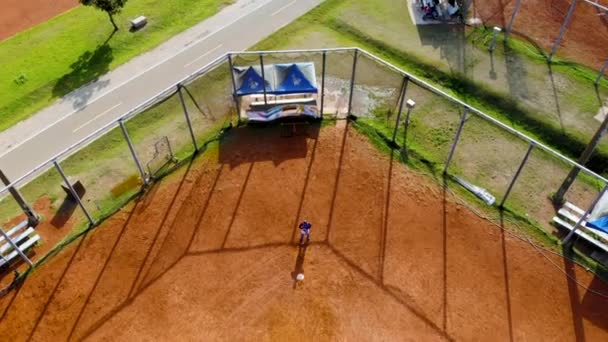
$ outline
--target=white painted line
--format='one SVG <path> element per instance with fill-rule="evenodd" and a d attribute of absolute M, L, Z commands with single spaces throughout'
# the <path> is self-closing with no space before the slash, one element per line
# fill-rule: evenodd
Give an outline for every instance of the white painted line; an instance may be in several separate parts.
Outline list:
<path fill-rule="evenodd" d="M 119 103 L 101 113 L 97 115 L 90 120 L 86 122 L 77 128 L 73 130 L 73 133 L 75 133 L 79 130 L 91 123 L 100 117 L 106 114 L 112 110 L 116 108 L 122 104 L 122 102 L 119 102 Z"/>
<path fill-rule="evenodd" d="M 293 1 L 286 5 L 282 7 L 278 10 L 271 14 L 271 16 L 274 16 L 281 12 L 287 8 L 291 6 L 296 3 L 296 0 Z"/>
<path fill-rule="evenodd" d="M 142 76 L 148 72 L 156 68 L 174 58 L 190 49 L 194 46 L 201 43 L 210 37 L 231 26 L 235 23 L 259 10 L 266 5 L 272 3 L 272 0 L 268 0 L 263 2 L 256 7 L 238 17 L 232 21 L 224 25 L 200 39 L 193 42 L 180 51 L 173 55 L 168 57 L 156 64 L 144 70 L 143 72 L 128 79 L 114 87 L 108 90 L 104 93 L 92 98 L 87 104 L 60 118 L 54 122 L 37 132 L 33 135 L 8 149 L 4 153 L 0 153 L 0 159 L 11 152 L 53 126 L 84 109 L 101 98 L 117 90 L 133 80 Z M 78 91 L 80 88 L 73 91 Z"/>
<path fill-rule="evenodd" d="M 204 54 L 188 63 L 183 66 L 186 68 L 195 63 L 201 59 L 205 57 L 222 47 L 223 47 L 223 44 L 219 44 L 219 45 L 212 49 L 208 51 Z"/>

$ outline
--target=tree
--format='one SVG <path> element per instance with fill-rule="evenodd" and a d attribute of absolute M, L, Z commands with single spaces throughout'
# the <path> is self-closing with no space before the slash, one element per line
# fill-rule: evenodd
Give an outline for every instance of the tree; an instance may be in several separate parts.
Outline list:
<path fill-rule="evenodd" d="M 118 14 L 122 9 L 128 0 L 80 0 L 80 3 L 86 6 L 92 6 L 107 13 L 115 31 L 119 29 L 114 20 L 113 15 Z"/>

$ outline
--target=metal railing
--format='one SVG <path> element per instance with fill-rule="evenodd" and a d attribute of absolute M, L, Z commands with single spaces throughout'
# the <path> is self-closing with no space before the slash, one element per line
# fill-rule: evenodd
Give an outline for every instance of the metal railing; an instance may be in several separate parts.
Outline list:
<path fill-rule="evenodd" d="M 33 179 L 39 174 L 53 167 L 62 175 L 62 179 L 81 208 L 90 224 L 94 225 L 98 223 L 87 210 L 70 183 L 58 161 L 72 155 L 103 136 L 111 130 L 120 127 L 144 185 L 151 181 L 146 175 L 141 163 L 124 124 L 126 120 L 132 118 L 172 96 L 178 94 L 189 132 L 195 152 L 199 150 L 192 126 L 191 117 L 185 104 L 182 92 L 182 87 L 195 81 L 226 62 L 232 68 L 233 58 L 240 56 L 267 56 L 297 54 L 318 54 L 322 56 L 321 102 L 323 107 L 326 95 L 326 72 L 327 56 L 332 53 L 343 52 L 353 53 L 353 62 L 349 79 L 344 81 L 350 82 L 348 93 L 348 113 L 352 114 L 353 99 L 357 85 L 356 76 L 359 72 L 357 65 L 360 58 L 367 58 L 391 70 L 401 77 L 403 81 L 399 94 L 398 113 L 394 126 L 393 141 L 399 127 L 408 84 L 412 83 L 437 96 L 463 109 L 458 130 L 451 144 L 449 155 L 445 164 L 444 172 L 447 172 L 455 152 L 467 115 L 474 115 L 526 142 L 528 146 L 526 153 L 522 158 L 516 172 L 511 179 L 507 190 L 501 199 L 500 206 L 504 205 L 528 160 L 531 152 L 537 149 L 544 151 L 557 158 L 573 168 L 578 168 L 605 185 L 608 180 L 602 176 L 527 135 L 419 78 L 362 49 L 356 48 L 335 48 L 326 49 L 229 52 L 215 59 L 192 74 L 172 84 L 154 96 L 65 149 L 54 155 L 47 160 L 12 182 L 0 190 L 0 199 L 6 194 L 10 188 L 25 184 Z M 233 76 L 231 82 L 232 94 L 237 110 L 237 117 L 240 118 L 240 105 L 236 95 L 236 86 Z M 408 107 L 406 123 L 410 121 L 411 108 Z M 259 58 L 259 64 L 263 63 L 263 58 Z M 576 225 L 575 230 L 579 228 L 580 222 Z"/>

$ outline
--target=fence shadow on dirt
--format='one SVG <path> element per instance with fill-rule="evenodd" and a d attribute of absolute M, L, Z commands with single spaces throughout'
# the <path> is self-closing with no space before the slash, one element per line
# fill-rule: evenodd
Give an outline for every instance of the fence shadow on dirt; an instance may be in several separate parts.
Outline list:
<path fill-rule="evenodd" d="M 219 248 L 193 249 L 193 243 L 199 239 L 211 239 L 211 227 L 208 222 L 213 199 L 227 183 L 222 181 L 229 173 L 230 159 L 253 148 L 244 142 L 256 141 L 256 135 L 250 136 L 246 128 L 234 131 L 226 138 L 231 144 L 224 151 L 224 164 L 201 169 L 192 159 L 180 176 L 173 180 L 170 193 L 160 190 L 162 182 L 155 184 L 126 212 L 110 220 L 120 223 L 83 236 L 59 265 L 61 270 L 54 278 L 49 295 L 40 309 L 35 309 L 34 325 L 28 335 L 35 339 L 39 329 L 49 329 L 58 316 L 70 326 L 68 338 L 79 339 L 88 337 L 118 313 L 132 304 L 137 297 L 164 276 L 185 257 L 238 252 L 283 246 L 294 247 L 295 267 L 285 272 L 298 273 L 306 267 L 306 249 L 294 246 L 296 226 L 281 241 L 256 243 L 239 246 L 228 246 L 226 242 L 231 238 L 230 231 L 240 206 L 255 164 L 259 160 L 272 160 L 277 151 L 262 153 L 264 159 L 253 158 L 240 168 L 235 177 L 233 201 L 225 203 L 228 225 L 220 241 Z M 446 180 L 437 187 L 437 203 L 433 202 L 425 215 L 434 219 L 424 223 L 427 229 L 415 232 L 408 222 L 394 219 L 409 205 L 417 205 L 410 197 L 403 201 L 403 171 L 398 150 L 392 150 L 389 157 L 380 158 L 380 165 L 370 173 L 358 173 L 357 145 L 352 144 L 356 136 L 346 125 L 334 138 L 337 147 L 329 153 L 336 156 L 337 164 L 332 173 L 324 174 L 327 183 L 333 181 L 328 199 L 330 206 L 324 214 L 329 216 L 326 238 L 313 232 L 313 245 L 326 246 L 342 261 L 446 339 L 455 339 L 448 324 L 453 317 L 450 312 L 455 305 L 453 291 L 459 287 L 456 264 L 464 263 L 458 252 L 458 235 L 454 236 L 455 222 L 460 214 L 454 207 Z M 509 263 L 508 238 L 503 230 L 495 233 L 498 238 L 482 248 L 503 251 L 491 265 L 500 268 L 496 272 L 504 281 L 506 307 L 502 324 L 513 339 L 511 269 Z M 319 178 L 312 170 L 325 161 L 316 159 L 318 138 L 315 134 L 312 150 L 298 158 L 309 159 L 298 165 L 306 165 L 304 183 L 290 196 L 297 197 L 293 209 L 297 224 L 312 186 L 309 182 Z M 337 217 L 343 218 L 353 200 L 363 202 L 363 206 L 382 205 L 373 215 L 379 219 L 367 225 L 363 236 L 354 227 L 335 222 Z M 587 292 L 581 300 L 579 286 L 573 285 L 575 289 L 571 288 L 572 310 L 577 320 L 590 319 L 604 330 L 608 330 L 600 315 L 587 316 L 603 305 Z M 396 265 L 404 269 L 427 261 L 432 263 L 417 267 L 421 273 L 412 276 L 415 283 L 420 275 L 431 284 L 421 294 L 390 274 Z M 378 184 L 383 186 L 360 190 L 370 195 L 354 198 L 350 181 Z M 83 272 L 86 266 L 94 268 L 86 272 L 92 277 L 74 288 L 68 284 L 74 281 L 74 273 Z M 84 298 L 84 303 L 66 308 L 59 308 L 60 298 Z M 6 315 L 21 298 L 21 291 L 16 291 L 2 315 Z M 299 138 L 281 138 L 274 128 L 272 141 L 288 143 Z M 39 286 L 36 279 L 30 278 L 22 286 L 29 288 Z M 365 246 L 371 253 L 357 256 L 359 246 Z M 415 248 L 410 255 L 395 257 L 400 251 Z M 427 291 L 438 295 L 432 298 L 425 298 Z M 419 246 L 410 245 L 417 240 L 426 242 Z M 416 254 L 425 249 L 431 256 Z M 337 239 L 346 235 L 346 243 Z M 427 300 L 434 309 L 426 309 Z M 99 250 L 99 245 L 110 246 Z"/>
<path fill-rule="evenodd" d="M 279 165 L 287 160 L 305 158 L 308 152 L 308 139 L 317 139 L 319 134 L 320 126 L 319 122 L 306 123 L 301 122 L 294 126 L 288 123 L 276 124 L 256 124 L 234 128 L 232 134 L 220 143 L 219 163 L 224 164 L 228 164 L 231 169 L 236 167 L 241 164 L 258 162 L 271 161 L 276 165 Z M 256 145 L 251 145 L 245 149 L 241 146 L 244 142 L 251 144 L 254 140 Z M 276 138 L 278 136 L 283 138 L 277 143 Z"/>

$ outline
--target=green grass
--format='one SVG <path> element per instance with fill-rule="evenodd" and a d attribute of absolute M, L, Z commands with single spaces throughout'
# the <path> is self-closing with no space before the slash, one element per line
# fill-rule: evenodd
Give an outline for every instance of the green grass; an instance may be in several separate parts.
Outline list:
<path fill-rule="evenodd" d="M 395 14 L 379 10 L 371 16 L 378 16 L 374 21 L 387 23 L 382 26 L 362 29 L 360 24 L 344 20 L 363 15 L 357 12 L 359 7 L 369 10 L 375 6 L 381 10 L 394 0 L 376 0 L 363 3 L 352 3 L 342 0 L 327 0 L 320 6 L 255 46 L 254 49 L 275 49 L 296 47 L 300 48 L 311 47 L 359 46 L 405 70 L 437 86 L 452 95 L 482 110 L 500 121 L 533 137 L 573 158 L 577 158 L 584 149 L 598 123 L 588 117 L 584 119 L 589 128 L 583 131 L 576 127 L 567 126 L 562 128 L 555 114 L 548 113 L 546 108 L 540 110 L 530 106 L 502 91 L 470 78 L 457 71 L 448 70 L 434 59 L 425 57 L 422 53 L 398 47 L 386 41 L 398 41 L 393 33 L 384 33 L 391 36 L 385 39 L 376 31 L 390 27 L 404 31 L 399 33 L 406 40 L 408 35 L 419 36 L 410 24 L 397 24 Z M 596 111 L 598 107 L 598 96 L 593 89 L 592 81 L 596 74 L 593 70 L 577 64 L 556 59 L 552 67 L 555 77 L 565 77 L 573 86 L 559 101 L 567 105 L 562 111 L 567 113 L 571 107 L 582 113 L 588 113 Z M 512 47 L 532 64 L 547 69 L 546 62 L 530 51 L 531 44 L 511 39 L 508 45 Z M 597 172 L 603 172 L 608 169 L 608 144 L 602 144 L 587 165 Z M 470 33 L 466 39 L 486 50 L 487 33 L 480 29 Z M 604 92 L 608 82 L 602 81 L 600 89 L 600 97 Z M 399 16 L 399 20 L 409 22 L 409 18 Z"/>
<path fill-rule="evenodd" d="M 170 0 L 130 0 L 116 20 L 121 29 L 112 35 L 113 29 L 105 13 L 90 7 L 79 6 L 61 15 L 1 42 L 0 43 L 0 60 L 2 64 L 0 71 L 0 131 L 4 130 L 52 103 L 56 99 L 101 76 L 138 55 L 153 48 L 174 35 L 188 28 L 219 11 L 224 6 L 233 0 Z M 149 21 L 148 26 L 137 32 L 129 32 L 129 19 L 138 15 L 146 15 Z"/>

